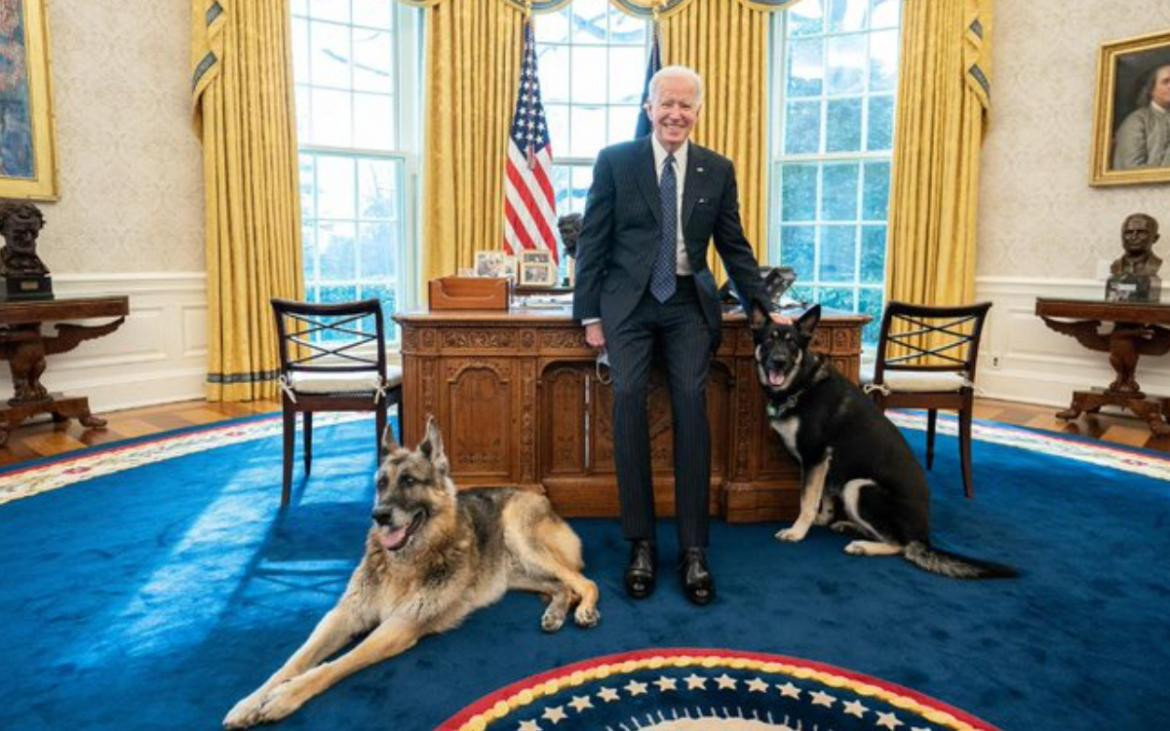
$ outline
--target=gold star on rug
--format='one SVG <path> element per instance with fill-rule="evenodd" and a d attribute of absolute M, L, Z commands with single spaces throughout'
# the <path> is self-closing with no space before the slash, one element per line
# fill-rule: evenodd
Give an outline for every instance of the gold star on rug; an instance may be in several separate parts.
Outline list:
<path fill-rule="evenodd" d="M 579 713 L 583 712 L 585 710 L 593 707 L 591 702 L 587 696 L 573 696 L 572 700 L 567 704 Z"/>
<path fill-rule="evenodd" d="M 822 691 L 817 691 L 810 693 L 811 703 L 815 705 L 823 706 L 827 708 L 832 706 L 836 699 L 832 696 Z"/>
<path fill-rule="evenodd" d="M 719 689 L 727 689 L 734 690 L 738 682 L 725 673 L 715 679 Z"/>
<path fill-rule="evenodd" d="M 694 673 L 684 678 L 688 690 L 701 689 L 705 689 L 706 678 L 699 676 Z"/>
<path fill-rule="evenodd" d="M 607 687 L 602 687 L 596 695 L 603 700 L 608 703 L 617 701 L 621 697 L 615 689 Z"/>
<path fill-rule="evenodd" d="M 632 680 L 623 688 L 633 697 L 647 693 L 647 683 L 640 682 Z"/>
<path fill-rule="evenodd" d="M 784 684 L 775 686 L 780 690 L 782 696 L 786 697 L 790 697 L 795 699 L 799 699 L 801 691 L 799 688 L 790 682 Z"/>
<path fill-rule="evenodd" d="M 768 683 L 757 677 L 746 681 L 747 688 L 752 692 L 758 692 L 763 693 L 768 690 Z"/>
<path fill-rule="evenodd" d="M 875 725 L 889 729 L 892 731 L 903 724 L 893 713 L 878 712 L 878 719 Z"/>
<path fill-rule="evenodd" d="M 664 676 L 660 676 L 660 678 L 652 683 L 658 686 L 661 692 L 676 690 L 676 679 Z"/>
<path fill-rule="evenodd" d="M 541 731 L 541 727 L 536 721 L 530 720 L 520 722 L 519 726 L 518 731 Z"/>
<path fill-rule="evenodd" d="M 542 717 L 549 721 L 554 725 L 567 718 L 562 706 L 553 706 L 545 709 L 542 715 Z"/>
<path fill-rule="evenodd" d="M 864 716 L 865 712 L 869 710 L 868 708 L 858 701 L 854 700 L 852 701 L 848 701 L 843 704 L 844 713 L 860 718 Z"/>

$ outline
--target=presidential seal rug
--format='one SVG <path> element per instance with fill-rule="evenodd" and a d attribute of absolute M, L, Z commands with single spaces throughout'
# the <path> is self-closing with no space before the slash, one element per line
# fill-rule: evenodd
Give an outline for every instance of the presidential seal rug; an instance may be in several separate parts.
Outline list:
<path fill-rule="evenodd" d="M 580 662 L 524 679 L 486 696 L 442 724 L 439 728 L 462 731 L 574 729 L 699 731 L 749 731 L 775 729 L 786 731 L 846 731 L 880 729 L 915 731 L 996 729 L 991 724 L 918 692 L 879 679 L 820 663 L 779 655 L 704 649 L 660 649 L 611 655 Z"/>

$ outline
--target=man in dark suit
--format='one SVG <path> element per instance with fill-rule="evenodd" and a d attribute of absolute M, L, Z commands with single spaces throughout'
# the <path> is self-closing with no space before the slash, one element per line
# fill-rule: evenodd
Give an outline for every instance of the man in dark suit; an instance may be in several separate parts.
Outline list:
<path fill-rule="evenodd" d="M 577 248 L 574 317 L 584 323 L 587 343 L 608 353 L 614 399 L 613 434 L 623 533 L 632 544 L 624 585 L 631 596 L 642 599 L 654 590 L 656 568 L 655 529 L 646 392 L 652 355 L 657 349 L 667 370 L 673 415 L 676 508 L 682 582 L 688 599 L 700 605 L 712 601 L 716 590 L 706 559 L 710 470 L 710 435 L 705 404 L 710 358 L 718 344 L 721 316 L 714 278 L 706 263 L 708 243 L 712 238 L 743 302 L 764 301 L 757 262 L 741 227 L 733 165 L 728 159 L 688 141 L 702 101 L 702 79 L 690 68 L 673 66 L 661 69 L 651 81 L 646 110 L 652 125 L 651 136 L 603 149 L 596 162 Z"/>

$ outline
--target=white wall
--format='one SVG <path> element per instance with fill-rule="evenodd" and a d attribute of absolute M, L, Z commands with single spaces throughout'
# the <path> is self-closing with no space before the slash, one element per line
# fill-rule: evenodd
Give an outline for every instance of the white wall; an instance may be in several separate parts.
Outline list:
<path fill-rule="evenodd" d="M 994 301 L 985 349 L 981 351 L 979 383 L 985 395 L 1038 403 L 1067 404 L 1072 389 L 1106 385 L 1113 378 L 1105 354 L 1086 351 L 1072 339 L 1048 330 L 1033 313 L 1035 296 L 1102 297 L 1108 263 L 1121 253 L 1120 225 L 1128 213 L 1149 212 L 1162 223 L 1163 240 L 1156 248 L 1165 257 L 1170 248 L 1170 184 L 1093 188 L 1088 185 L 1098 50 L 1101 43 L 1170 30 L 1170 3 L 1165 0 L 1119 0 L 1069 3 L 1062 0 L 997 1 L 993 46 L 992 110 L 982 163 L 976 292 L 978 299 Z M 1137 378 L 1147 391 L 1170 393 L 1170 358 L 1141 360 Z"/>

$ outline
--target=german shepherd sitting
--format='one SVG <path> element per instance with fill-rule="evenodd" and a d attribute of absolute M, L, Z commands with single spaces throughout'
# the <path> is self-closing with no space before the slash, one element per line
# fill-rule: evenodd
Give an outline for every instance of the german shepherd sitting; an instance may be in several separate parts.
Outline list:
<path fill-rule="evenodd" d="M 776 533 L 777 540 L 796 542 L 803 539 L 812 525 L 829 525 L 834 530 L 861 536 L 845 546 L 845 553 L 868 556 L 899 555 L 926 571 L 962 579 L 1012 577 L 1017 572 L 1003 565 L 971 559 L 931 547 L 929 536 L 929 491 L 926 477 L 900 432 L 860 390 L 809 348 L 822 311 L 816 304 L 792 324 L 777 324 L 758 306 L 750 318 L 754 338 L 757 373 L 769 401 L 768 416 L 771 428 L 777 432 L 789 452 L 801 465 L 802 479 L 799 516 L 793 525 Z"/>
<path fill-rule="evenodd" d="M 429 418 L 424 439 L 413 452 L 398 446 L 388 426 L 383 437 L 384 459 L 376 475 L 377 494 L 364 556 L 336 607 L 326 614 L 305 642 L 284 665 L 257 690 L 237 703 L 222 721 L 226 728 L 243 728 L 288 717 L 310 699 L 352 673 L 411 648 L 422 636 L 454 628 L 471 612 L 499 600 L 509 588 L 539 592 L 551 598 L 540 623 L 546 633 L 559 630 L 575 602 L 574 621 L 582 627 L 594 627 L 599 621 L 597 586 L 582 574 L 583 563 L 579 538 L 542 495 L 508 489 L 487 489 L 458 492 L 451 478 L 438 427 Z M 323 662 L 363 633 L 357 645 L 331 662 Z"/>

